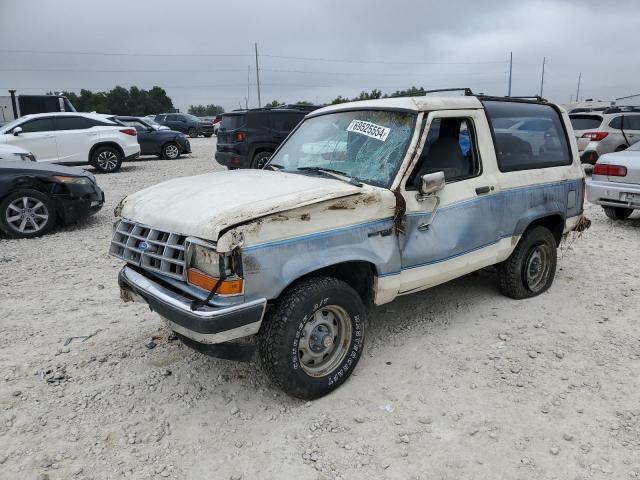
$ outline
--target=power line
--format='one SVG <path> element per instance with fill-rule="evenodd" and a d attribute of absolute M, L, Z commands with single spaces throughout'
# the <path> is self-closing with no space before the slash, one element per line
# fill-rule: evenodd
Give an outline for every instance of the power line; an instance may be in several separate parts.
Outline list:
<path fill-rule="evenodd" d="M 318 61 L 328 62 L 345 63 L 368 64 L 374 64 L 417 65 L 467 65 L 490 64 L 507 64 L 509 61 L 494 61 L 472 62 L 419 62 L 413 61 L 409 62 L 385 61 L 372 61 L 362 60 L 340 59 L 335 59 L 315 57 L 300 57 L 265 54 L 261 54 L 262 57 L 293 60 Z"/>
<path fill-rule="evenodd" d="M 185 53 L 141 53 L 119 52 L 98 52 L 78 51 L 74 52 L 66 51 L 49 51 L 27 50 L 0 50 L 0 53 L 27 54 L 60 55 L 77 55 L 100 56 L 125 56 L 142 57 L 146 56 L 151 57 L 224 57 L 250 57 L 253 55 L 247 54 L 232 54 L 210 53 L 193 53 L 189 52 Z"/>

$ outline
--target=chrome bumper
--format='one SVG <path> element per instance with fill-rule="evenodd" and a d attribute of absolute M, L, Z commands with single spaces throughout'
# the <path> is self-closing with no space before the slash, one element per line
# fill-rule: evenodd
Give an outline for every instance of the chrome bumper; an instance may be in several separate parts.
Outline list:
<path fill-rule="evenodd" d="M 629 184 L 614 182 L 588 180 L 586 185 L 587 191 L 587 200 L 592 203 L 600 205 L 618 207 L 623 207 L 635 209 L 640 209 L 640 203 L 627 200 L 627 194 L 633 194 L 640 195 L 640 185 L 636 184 Z"/>
<path fill-rule="evenodd" d="M 148 304 L 151 309 L 163 317 L 172 330 L 199 343 L 208 344 L 215 344 L 255 334 L 259 331 L 267 303 L 266 299 L 260 299 L 238 305 L 223 307 L 204 306 L 196 310 L 191 310 L 191 300 L 169 289 L 136 271 L 130 267 L 126 266 L 120 271 L 118 279 L 121 290 L 121 297 L 125 302 L 132 301 L 142 301 Z"/>

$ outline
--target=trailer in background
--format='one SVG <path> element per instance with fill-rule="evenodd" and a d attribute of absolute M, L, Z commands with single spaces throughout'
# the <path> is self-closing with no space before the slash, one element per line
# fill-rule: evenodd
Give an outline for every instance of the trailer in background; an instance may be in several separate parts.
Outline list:
<path fill-rule="evenodd" d="M 25 115 L 39 113 L 76 111 L 74 107 L 66 96 L 54 94 L 50 95 L 16 95 L 14 90 L 9 90 L 10 95 L 6 96 L 0 96 L 0 125 L 7 123 Z"/>

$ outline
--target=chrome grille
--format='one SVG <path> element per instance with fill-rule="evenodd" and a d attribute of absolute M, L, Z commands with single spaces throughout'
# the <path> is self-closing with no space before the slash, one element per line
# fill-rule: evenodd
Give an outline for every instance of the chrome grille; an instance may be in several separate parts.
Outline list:
<path fill-rule="evenodd" d="M 123 219 L 117 225 L 113 235 L 109 253 L 128 262 L 157 273 L 181 280 L 185 278 L 185 244 L 186 236 L 155 229 L 138 223 Z"/>

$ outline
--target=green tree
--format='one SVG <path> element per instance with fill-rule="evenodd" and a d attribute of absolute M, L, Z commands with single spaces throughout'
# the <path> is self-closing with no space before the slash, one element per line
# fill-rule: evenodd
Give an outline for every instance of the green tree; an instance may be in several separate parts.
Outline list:
<path fill-rule="evenodd" d="M 265 105 L 264 104 L 264 108 L 274 108 L 279 106 L 283 104 L 282 103 L 276 100 L 272 100 L 274 101 L 270 102 Z"/>
<path fill-rule="evenodd" d="M 210 104 L 208 105 L 193 105 L 189 106 L 188 113 L 198 116 L 215 116 L 219 114 L 224 113 L 224 108 L 219 105 Z"/>
<path fill-rule="evenodd" d="M 134 86 L 129 89 L 118 86 L 108 92 L 94 92 L 82 88 L 79 95 L 74 92 L 63 92 L 78 111 L 90 112 L 94 111 L 98 113 L 132 115 L 141 116 L 174 111 L 172 100 L 167 95 L 165 90 L 156 86 L 147 91 Z"/>

